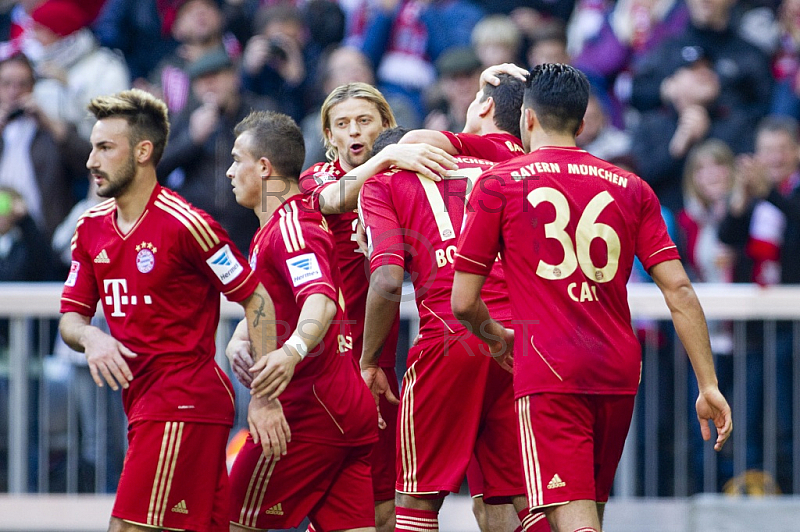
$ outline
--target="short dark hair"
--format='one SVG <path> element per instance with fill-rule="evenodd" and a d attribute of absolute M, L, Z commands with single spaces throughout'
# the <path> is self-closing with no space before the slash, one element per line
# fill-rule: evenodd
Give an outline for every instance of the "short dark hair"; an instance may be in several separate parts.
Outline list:
<path fill-rule="evenodd" d="M 494 100 L 494 124 L 500 129 L 520 138 L 520 118 L 525 88 L 525 83 L 519 79 L 508 74 L 503 73 L 496 75 L 500 80 L 499 85 L 486 84 L 483 89 L 482 103 L 490 97 Z"/>
<path fill-rule="evenodd" d="M 543 129 L 552 131 L 569 132 L 574 135 L 578 131 L 587 107 L 590 91 L 589 81 L 584 73 L 569 65 L 557 63 L 547 63 L 535 66 L 529 74 L 523 101 L 523 107 L 533 109 Z"/>
<path fill-rule="evenodd" d="M 789 136 L 796 145 L 800 142 L 799 130 L 798 125 L 798 121 L 792 117 L 779 115 L 768 115 L 759 121 L 756 131 L 756 137 L 764 132 L 773 132 L 771 133 L 782 132 Z"/>
<path fill-rule="evenodd" d="M 267 157 L 280 176 L 297 180 L 302 170 L 305 157 L 305 147 L 303 135 L 299 127 L 292 118 L 284 114 L 272 111 L 253 111 L 235 126 L 234 133 L 237 137 L 246 132 L 251 132 L 251 138 L 249 144 L 249 152 L 256 158 Z"/>
<path fill-rule="evenodd" d="M 0 68 L 7 64 L 14 63 L 18 63 L 24 67 L 27 68 L 30 74 L 30 83 L 32 87 L 36 80 L 36 76 L 35 69 L 29 58 L 25 54 L 21 52 L 16 52 L 10 56 L 0 61 Z"/>
<path fill-rule="evenodd" d="M 394 126 L 396 127 L 391 127 L 384 130 L 378 135 L 373 143 L 371 154 L 372 157 L 377 154 L 389 145 L 398 143 L 403 136 L 410 131 L 410 129 L 402 126 Z"/>
<path fill-rule="evenodd" d="M 153 146 L 152 162 L 154 166 L 160 161 L 167 143 L 170 129 L 167 106 L 163 101 L 140 89 L 131 89 L 111 95 L 101 96 L 92 99 L 87 107 L 97 120 L 109 118 L 122 118 L 126 120 L 130 130 L 129 143 L 131 147 L 144 140 L 149 140 Z"/>

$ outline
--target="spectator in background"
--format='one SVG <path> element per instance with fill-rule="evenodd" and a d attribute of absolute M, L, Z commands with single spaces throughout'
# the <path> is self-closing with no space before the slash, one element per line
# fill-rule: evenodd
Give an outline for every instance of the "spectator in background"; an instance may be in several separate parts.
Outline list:
<path fill-rule="evenodd" d="M 628 133 L 613 126 L 610 122 L 601 103 L 595 94 L 590 94 L 584 118 L 584 126 L 581 132 L 576 138 L 577 145 L 596 157 L 609 161 L 628 155 L 631 147 L 631 139 Z"/>
<path fill-rule="evenodd" d="M 267 96 L 279 103 L 278 110 L 299 121 L 305 114 L 305 96 L 307 75 L 311 67 L 305 51 L 308 40 L 308 32 L 301 11 L 293 6 L 281 4 L 260 10 L 255 23 L 257 33 L 248 41 L 243 53 L 242 71 L 244 88 L 256 94 Z"/>
<path fill-rule="evenodd" d="M 2 134 L 0 145 L 0 185 L 15 189 L 23 198 L 28 213 L 35 222 L 44 239 L 48 241 L 56 227 L 64 218 L 74 202 L 72 184 L 78 177 L 85 175 L 85 160 L 90 150 L 90 144 L 75 133 L 75 127 L 64 122 L 50 119 L 40 108 L 33 97 L 34 81 L 34 68 L 23 54 L 16 54 L 0 63 L 0 130 Z"/>
<path fill-rule="evenodd" d="M 464 128 L 467 111 L 480 87 L 480 77 L 483 67 L 475 52 L 469 47 L 455 47 L 442 54 L 435 63 L 439 74 L 439 81 L 432 89 L 428 106 L 431 110 L 424 120 L 424 128 L 442 131 L 461 132 Z"/>
<path fill-rule="evenodd" d="M 472 45 L 484 68 L 505 63 L 518 63 L 520 56 L 520 50 L 522 42 L 522 34 L 511 18 L 505 15 L 493 15 L 481 19 L 476 25 L 472 32 L 471 39 Z"/>
<path fill-rule="evenodd" d="M 0 185 L 0 282 L 14 282 L 52 280 L 47 240 L 42 235 L 29 215 L 23 198 L 16 190 Z"/>
<path fill-rule="evenodd" d="M 771 113 L 788 116 L 800 119 L 800 0 L 783 0 L 779 9 L 779 21 L 780 35 L 779 46 L 772 61 L 772 70 L 777 82 L 775 86 L 772 98 Z"/>
<path fill-rule="evenodd" d="M 683 250 L 682 255 L 691 278 L 697 282 L 732 282 L 732 249 L 719 240 L 718 231 L 721 223 L 727 212 L 727 206 L 733 186 L 733 178 L 735 170 L 733 153 L 725 143 L 719 140 L 712 139 L 703 142 L 692 149 L 686 161 L 683 181 L 684 207 L 678 214 L 677 218 Z"/>
<path fill-rule="evenodd" d="M 131 85 L 128 70 L 123 59 L 109 49 L 100 47 L 92 33 L 86 26 L 88 19 L 80 7 L 67 0 L 47 0 L 32 12 L 34 37 L 43 47 L 43 54 L 35 66 L 39 79 L 34 88 L 36 98 L 43 110 L 51 119 L 64 121 L 75 125 L 80 136 L 88 141 L 91 132 L 92 122 L 85 108 L 94 96 L 115 93 L 126 89 Z"/>
<path fill-rule="evenodd" d="M 612 5 L 595 33 L 587 37 L 575 58 L 575 66 L 584 71 L 603 102 L 612 112 L 612 119 L 616 125 L 621 126 L 623 122 L 623 106 L 628 104 L 631 94 L 631 67 L 667 39 L 682 33 L 689 24 L 688 10 L 683 0 L 621 0 Z"/>
<path fill-rule="evenodd" d="M 767 112 L 773 83 L 768 60 L 760 50 L 737 35 L 736 28 L 732 23 L 732 11 L 736 0 L 686 0 L 691 23 L 684 31 L 668 39 L 645 55 L 634 67 L 631 105 L 643 112 L 671 104 L 675 96 L 667 84 L 667 80 L 686 63 L 692 49 L 701 50 L 718 79 L 720 89 L 719 104 L 722 109 L 742 111 L 748 120 L 746 129 L 754 130 L 758 122 Z"/>
<path fill-rule="evenodd" d="M 736 176 L 727 214 L 720 225 L 719 239 L 735 249 L 734 282 L 755 282 L 761 285 L 800 284 L 800 157 L 800 144 L 797 121 L 788 117 L 767 116 L 757 127 L 755 154 L 740 157 Z M 747 467 L 762 467 L 767 458 L 760 455 L 763 448 L 763 393 L 774 394 L 777 407 L 777 481 L 782 491 L 789 492 L 791 487 L 792 433 L 792 417 L 793 403 L 792 381 L 793 335 L 791 322 L 778 321 L 774 330 L 775 369 L 765 368 L 765 337 L 763 324 L 759 322 L 748 324 L 747 329 Z M 774 372 L 774 389 L 764 390 L 764 371 Z"/>
<path fill-rule="evenodd" d="M 541 25 L 529 35 L 530 43 L 527 50 L 526 57 L 530 69 L 538 65 L 546 63 L 558 63 L 569 64 L 572 62 L 567 50 L 567 38 L 565 28 L 561 22 L 553 21 Z"/>
<path fill-rule="evenodd" d="M 681 183 L 685 158 L 691 148 L 708 138 L 722 139 L 737 153 L 748 151 L 752 147 L 751 117 L 747 109 L 730 105 L 730 94 L 723 94 L 724 76 L 717 73 L 713 59 L 700 46 L 686 46 L 679 51 L 682 64 L 661 83 L 663 104 L 661 108 L 644 113 L 638 126 L 633 134 L 632 152 L 641 176 L 651 185 L 663 205 L 674 212 L 680 211 L 683 197 Z M 736 89 L 728 88 L 729 92 Z"/>
<path fill-rule="evenodd" d="M 376 67 L 380 91 L 386 95 L 400 94 L 409 99 L 417 111 L 420 120 L 426 113 L 422 92 L 436 80 L 436 72 L 433 64 L 444 51 L 454 46 L 466 46 L 470 44 L 470 35 L 474 27 L 483 16 L 483 12 L 466 0 L 386 0 L 381 2 L 365 25 L 362 50 Z"/>
<path fill-rule="evenodd" d="M 326 152 L 323 133 L 320 127 L 321 122 L 319 105 L 335 88 L 349 83 L 360 82 L 375 85 L 375 78 L 373 68 L 364 54 L 356 48 L 349 46 L 341 46 L 329 50 L 320 57 L 320 65 L 317 71 L 319 80 L 315 85 L 319 86 L 314 102 L 313 111 L 306 116 L 301 123 L 306 148 L 305 169 L 320 161 L 324 161 Z M 399 95 L 390 95 L 386 98 L 399 125 L 413 130 L 421 125 L 416 114 L 407 99 Z"/>
<path fill-rule="evenodd" d="M 186 106 L 190 93 L 190 80 L 186 70 L 187 66 L 207 53 L 219 49 L 226 50 L 233 58 L 240 54 L 238 43 L 233 35 L 228 34 L 225 40 L 223 34 L 223 13 L 215 0 L 187 0 L 177 8 L 171 30 L 172 35 L 179 45 L 174 51 L 162 59 L 150 75 L 150 82 L 159 89 L 158 93 L 167 104 L 171 113 L 177 114 Z"/>
<path fill-rule="evenodd" d="M 176 48 L 177 44 L 171 36 L 171 26 L 177 8 L 184 0 L 107 0 L 93 28 L 101 46 L 121 51 L 129 68 L 131 78 L 136 85 L 147 79 L 151 71 L 162 59 Z"/>
<path fill-rule="evenodd" d="M 158 168 L 159 180 L 180 194 L 189 202 L 207 212 L 226 229 L 239 250 L 248 251 L 250 240 L 258 227 L 258 221 L 249 210 L 238 205 L 230 191 L 230 183 L 223 178 L 228 166 L 231 148 L 234 142 L 233 127 L 252 110 L 275 109 L 275 103 L 242 90 L 239 75 L 233 62 L 224 50 L 218 49 L 203 56 L 188 66 L 188 72 L 192 82 L 193 104 L 182 111 L 173 121 L 169 140 Z"/>

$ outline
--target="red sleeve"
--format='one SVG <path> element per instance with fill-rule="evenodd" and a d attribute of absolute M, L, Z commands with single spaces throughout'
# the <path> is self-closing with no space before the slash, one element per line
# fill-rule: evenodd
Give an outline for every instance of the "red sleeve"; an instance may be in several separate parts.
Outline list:
<path fill-rule="evenodd" d="M 74 312 L 91 317 L 95 314 L 99 297 L 92 261 L 84 248 L 86 236 L 85 219 L 80 219 L 72 240 L 72 260 L 69 274 L 62 291 L 60 313 Z"/>
<path fill-rule="evenodd" d="M 367 234 L 369 249 L 370 269 L 372 273 L 381 266 L 392 265 L 404 267 L 406 255 L 404 248 L 403 228 L 400 223 L 392 201 L 390 186 L 387 180 L 376 177 L 367 180 L 362 187 L 359 196 L 359 213 Z"/>
<path fill-rule="evenodd" d="M 187 256 L 192 257 L 193 261 L 219 292 L 223 293 L 228 300 L 235 302 L 243 301 L 253 293 L 258 285 L 258 281 L 248 263 L 230 239 L 229 235 L 213 218 L 201 211 L 196 211 L 202 218 L 204 227 L 211 242 L 211 246 L 203 246 L 201 241 L 187 230 L 181 240 L 186 248 Z"/>
<path fill-rule="evenodd" d="M 659 263 L 680 258 L 677 248 L 669 236 L 661 211 L 661 206 L 651 187 L 644 181 L 640 180 L 642 187 L 641 217 L 637 235 L 636 254 L 646 270 Z"/>
<path fill-rule="evenodd" d="M 501 179 L 493 173 L 484 173 L 476 183 L 475 189 L 470 196 L 465 224 L 460 236 L 456 253 L 454 265 L 455 270 L 484 276 L 488 276 L 491 271 L 498 253 L 501 247 L 501 226 L 505 200 L 501 190 L 503 185 Z"/>
<path fill-rule="evenodd" d="M 305 214 L 295 211 L 298 216 L 287 215 L 279 220 L 281 231 L 276 231 L 274 237 L 281 240 L 278 244 L 270 247 L 276 252 L 272 260 L 281 276 L 292 290 L 298 307 L 302 307 L 306 299 L 313 294 L 322 294 L 334 301 L 338 301 L 339 287 L 335 284 L 331 266 L 336 257 L 333 237 L 319 213 Z"/>
<path fill-rule="evenodd" d="M 323 190 L 337 181 L 337 173 L 335 167 L 330 163 L 323 163 L 315 165 L 302 173 L 299 179 L 299 188 L 302 194 L 308 198 L 311 207 L 316 210 L 320 210 L 320 195 Z"/>
<path fill-rule="evenodd" d="M 441 131 L 454 146 L 460 155 L 466 155 L 483 158 L 492 161 L 498 160 L 490 156 L 494 155 L 496 151 L 496 145 L 491 141 L 479 135 L 464 133 L 454 133 L 446 131 Z"/>

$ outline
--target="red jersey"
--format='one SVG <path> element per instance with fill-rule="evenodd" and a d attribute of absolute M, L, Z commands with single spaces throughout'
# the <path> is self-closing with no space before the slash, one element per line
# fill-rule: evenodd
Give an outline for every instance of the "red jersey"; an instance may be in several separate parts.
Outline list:
<path fill-rule="evenodd" d="M 640 377 L 641 348 L 632 330 L 626 285 L 636 255 L 647 270 L 659 262 L 680 258 L 668 235 L 657 198 L 650 187 L 641 179 L 577 148 L 545 147 L 495 167 L 481 177 L 471 198 L 466 225 L 459 241 L 455 270 L 487 276 L 499 250 L 502 254 L 515 323 L 515 394 L 519 397 L 539 392 L 635 394 Z"/>
<path fill-rule="evenodd" d="M 326 219 L 334 236 L 338 258 L 337 267 L 341 273 L 342 287 L 345 303 L 345 314 L 350 323 L 352 338 L 351 342 L 353 354 L 358 359 L 362 352 L 364 323 L 366 308 L 366 298 L 369 286 L 368 265 L 365 257 L 358 247 L 356 235 L 358 216 L 356 211 L 335 215 L 327 215 Z M 336 182 L 345 175 L 338 160 L 331 163 L 318 163 L 307 170 L 299 177 L 300 191 L 310 197 L 310 204 L 316 209 L 320 209 L 320 194 L 324 188 Z M 379 366 L 394 368 L 395 364 L 398 330 L 397 323 L 386 341 L 379 359 Z"/>
<path fill-rule="evenodd" d="M 242 301 L 252 294 L 258 283 L 250 268 L 220 225 L 204 212 L 195 208 L 174 192 L 157 184 L 143 213 L 127 235 L 118 229 L 116 200 L 110 199 L 87 211 L 79 220 L 72 241 L 72 266 L 61 297 L 61 313 L 76 312 L 86 316 L 94 316 L 97 303 L 101 299 L 111 335 L 139 356 L 126 360 L 134 376 L 129 387 L 121 392 L 128 420 L 193 421 L 232 424 L 234 415 L 233 389 L 228 378 L 215 362 L 215 335 L 220 315 L 219 294 L 223 292 L 230 301 Z"/>
<path fill-rule="evenodd" d="M 483 135 L 479 135 L 467 133 L 454 133 L 446 131 L 441 131 L 457 150 L 459 155 L 468 155 L 494 162 L 501 162 L 525 154 L 520 139 L 509 133 L 494 133 Z"/>
<path fill-rule="evenodd" d="M 337 303 L 337 312 L 323 340 L 297 365 L 292 379 L 280 398 L 294 440 L 339 445 L 359 445 L 377 441 L 377 427 L 374 401 L 361 376 L 346 338 L 349 334 L 349 326 L 345 321 L 340 275 L 336 265 L 336 252 L 332 234 L 324 217 L 311 206 L 311 200 L 298 195 L 285 201 L 254 237 L 251 245 L 250 262 L 258 278 L 268 290 L 273 301 L 277 322 L 278 347 L 282 346 L 296 328 L 302 306 L 311 294 L 322 294 Z"/>
<path fill-rule="evenodd" d="M 464 220 L 465 197 L 480 174 L 493 165 L 489 162 L 471 157 L 456 157 L 459 169 L 452 172 L 452 177 L 435 182 L 409 171 L 395 169 L 375 176 L 367 180 L 361 190 L 359 210 L 365 225 L 370 247 L 370 267 L 373 272 L 382 265 L 399 265 L 410 273 L 415 287 L 415 293 L 420 319 L 420 337 L 424 338 L 463 333 L 466 328 L 453 316 L 450 302 L 454 272 L 453 263 L 457 240 Z M 503 277 L 502 268 L 498 263 L 492 271 L 483 288 L 482 295 L 497 319 L 506 320 L 511 317 L 507 290 Z"/>

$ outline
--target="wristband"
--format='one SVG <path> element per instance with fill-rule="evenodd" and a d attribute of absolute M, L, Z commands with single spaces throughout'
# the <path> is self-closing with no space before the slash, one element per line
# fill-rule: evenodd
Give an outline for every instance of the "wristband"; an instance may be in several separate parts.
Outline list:
<path fill-rule="evenodd" d="M 284 346 L 289 346 L 294 348 L 299 354 L 302 361 L 308 353 L 309 349 L 308 346 L 302 338 L 297 334 L 293 334 L 284 344 Z"/>

